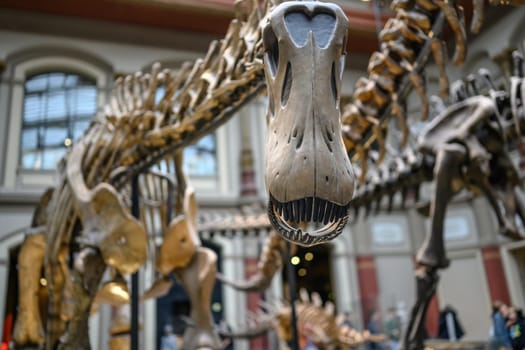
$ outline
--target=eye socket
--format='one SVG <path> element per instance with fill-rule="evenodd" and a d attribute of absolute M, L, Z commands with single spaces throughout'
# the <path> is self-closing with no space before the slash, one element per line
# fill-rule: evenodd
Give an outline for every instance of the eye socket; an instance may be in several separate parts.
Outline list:
<path fill-rule="evenodd" d="M 335 62 L 332 63 L 331 74 L 331 80 L 330 78 L 331 84 L 331 89 L 333 96 L 334 100 L 337 106 L 338 97 L 337 80 L 336 67 Z"/>
<path fill-rule="evenodd" d="M 291 64 L 292 63 L 288 62 L 287 65 L 284 79 L 282 88 L 281 99 L 281 105 L 284 106 L 286 105 L 291 91 L 293 77 L 292 79 Z"/>
<path fill-rule="evenodd" d="M 263 45 L 265 49 L 265 63 L 274 78 L 278 69 L 279 57 L 279 49 L 278 40 L 270 24 L 264 28 L 263 35 Z"/>

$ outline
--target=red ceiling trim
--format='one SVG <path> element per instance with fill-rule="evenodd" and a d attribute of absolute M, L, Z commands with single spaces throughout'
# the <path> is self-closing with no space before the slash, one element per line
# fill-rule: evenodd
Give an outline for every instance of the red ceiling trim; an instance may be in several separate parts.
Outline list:
<path fill-rule="evenodd" d="M 234 7 L 231 0 L 177 0 L 173 2 L 169 0 L 156 0 L 148 2 L 140 0 L 97 0 L 81 1 L 59 0 L 48 1 L 34 0 L 0 0 L 0 7 L 26 11 L 37 12 L 96 20 L 110 21 L 159 28 L 214 34 L 219 36 L 225 33 L 233 15 Z M 375 31 L 376 26 L 374 14 L 371 10 L 353 9 L 345 8 L 344 11 L 349 19 L 350 27 L 348 42 L 348 51 L 369 53 L 377 49 L 377 43 Z M 384 23 L 389 16 L 383 15 L 382 22 Z"/>

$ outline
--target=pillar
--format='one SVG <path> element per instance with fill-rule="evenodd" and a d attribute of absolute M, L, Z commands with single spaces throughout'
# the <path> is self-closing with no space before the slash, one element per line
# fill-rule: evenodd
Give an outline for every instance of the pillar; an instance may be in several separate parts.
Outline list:
<path fill-rule="evenodd" d="M 368 323 L 370 316 L 373 311 L 377 311 L 379 306 L 378 303 L 379 289 L 378 285 L 376 265 L 374 256 L 368 255 L 370 256 L 357 256 L 356 259 L 358 280 L 359 282 L 359 290 L 361 298 L 362 317 L 365 327 Z"/>
<path fill-rule="evenodd" d="M 499 247 L 495 246 L 486 246 L 481 249 L 482 251 L 483 262 L 492 303 L 497 300 L 510 305 L 510 295 L 501 257 Z"/>

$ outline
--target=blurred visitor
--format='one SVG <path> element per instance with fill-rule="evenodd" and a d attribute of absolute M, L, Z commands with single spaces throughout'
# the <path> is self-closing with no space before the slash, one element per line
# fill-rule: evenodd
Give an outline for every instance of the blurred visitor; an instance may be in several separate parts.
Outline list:
<path fill-rule="evenodd" d="M 352 313 L 349 311 L 345 311 L 342 316 L 341 320 L 338 322 L 338 326 L 341 327 L 345 326 L 349 328 L 354 329 L 354 323 L 352 317 Z"/>
<path fill-rule="evenodd" d="M 385 319 L 383 327 L 384 332 L 387 337 L 389 344 L 389 348 L 392 350 L 397 350 L 398 348 L 399 340 L 401 336 L 401 319 L 396 312 L 396 308 L 393 307 L 388 309 Z"/>
<path fill-rule="evenodd" d="M 508 332 L 513 350 L 521 350 L 525 349 L 525 320 L 523 316 L 522 310 L 518 309 L 514 307 L 510 307 L 509 309 L 507 325 Z"/>
<path fill-rule="evenodd" d="M 232 339 L 226 334 L 230 334 L 232 333 L 232 329 L 229 325 L 225 320 L 221 320 L 219 324 L 214 326 L 216 330 L 219 334 L 219 336 L 221 340 L 221 343 L 222 349 L 227 350 L 233 350 L 233 344 Z"/>
<path fill-rule="evenodd" d="M 500 301 L 496 301 L 493 305 L 491 319 L 492 319 L 492 323 L 489 341 L 489 350 L 505 350 L 511 348 L 511 343 L 508 330 L 506 326 L 507 318 L 509 314 L 509 310 L 506 304 L 505 304 Z"/>
<path fill-rule="evenodd" d="M 458 318 L 455 310 L 449 305 L 447 305 L 440 314 L 439 321 L 439 330 L 438 337 L 441 339 L 447 339 L 451 341 L 456 341 L 460 339 L 464 336 L 464 330 Z"/>
<path fill-rule="evenodd" d="M 173 332 L 173 327 L 170 325 L 165 325 L 164 328 L 164 334 L 161 338 L 161 343 L 160 350 L 178 350 L 177 341 L 177 339 Z"/>
<path fill-rule="evenodd" d="M 367 329 L 373 337 L 373 335 L 380 335 L 381 333 L 381 325 L 380 321 L 381 317 L 379 311 L 375 311 L 371 313 L 371 315 L 369 321 L 367 325 Z M 384 348 L 382 343 L 378 342 L 371 342 L 367 344 L 367 349 L 370 350 L 383 350 Z"/>
<path fill-rule="evenodd" d="M 317 346 L 313 343 L 310 337 L 307 337 L 305 346 L 301 349 L 306 350 L 319 350 Z"/>

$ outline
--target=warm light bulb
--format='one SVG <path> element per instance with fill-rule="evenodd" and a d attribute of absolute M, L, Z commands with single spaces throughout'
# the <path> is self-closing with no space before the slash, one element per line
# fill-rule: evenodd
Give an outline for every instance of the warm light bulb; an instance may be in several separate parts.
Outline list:
<path fill-rule="evenodd" d="M 298 265 L 300 262 L 300 258 L 297 256 L 293 256 L 290 261 L 291 261 L 291 264 L 294 265 Z"/>
<path fill-rule="evenodd" d="M 216 302 L 212 304 L 212 310 L 215 312 L 220 312 L 222 310 L 222 306 L 221 303 L 217 302 Z"/>

